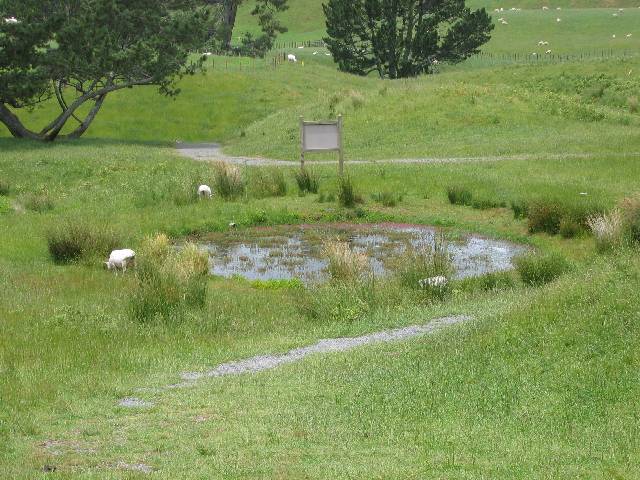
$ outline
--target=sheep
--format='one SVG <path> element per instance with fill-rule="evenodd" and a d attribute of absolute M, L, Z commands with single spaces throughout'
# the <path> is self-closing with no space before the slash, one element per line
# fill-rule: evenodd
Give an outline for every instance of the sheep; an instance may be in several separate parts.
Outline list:
<path fill-rule="evenodd" d="M 287 60 L 290 62 L 297 63 L 297 59 L 295 55 L 291 54 L 288 54 L 287 56 Z"/>
<path fill-rule="evenodd" d="M 533 51 L 532 56 L 537 56 L 537 54 L 538 53 L 534 52 Z"/>
<path fill-rule="evenodd" d="M 198 196 L 201 198 L 211 198 L 212 196 L 212 192 L 211 188 L 207 185 L 200 185 L 198 189 Z"/>
<path fill-rule="evenodd" d="M 208 51 L 204 53 L 203 56 L 208 57 L 213 55 L 213 53 L 212 52 L 208 52 Z"/>
<path fill-rule="evenodd" d="M 134 251 L 130 249 L 124 249 L 120 250 L 115 250 L 111 252 L 109 259 L 105 264 L 108 270 L 122 270 L 124 273 L 129 265 L 135 265 L 135 257 L 136 255 Z"/>
<path fill-rule="evenodd" d="M 546 51 L 545 54 L 551 54 L 552 52 L 550 49 Z"/>
<path fill-rule="evenodd" d="M 558 23 L 561 22 L 561 18 L 557 18 L 556 20 Z"/>
<path fill-rule="evenodd" d="M 434 287 L 441 288 L 445 286 L 448 282 L 447 278 L 443 276 L 438 276 L 424 279 L 418 281 L 420 288 Z"/>
<path fill-rule="evenodd" d="M 314 56 L 318 55 L 319 52 L 318 51 L 314 51 L 313 54 Z"/>
<path fill-rule="evenodd" d="M 20 22 L 14 17 L 7 17 L 9 18 L 5 18 L 4 20 L 6 24 L 16 24 Z"/>
<path fill-rule="evenodd" d="M 629 33 L 625 35 L 627 39 L 628 38 L 630 38 L 633 36 L 631 35 L 633 34 Z"/>
<path fill-rule="evenodd" d="M 331 53 L 325 53 L 326 56 L 331 56 Z"/>
<path fill-rule="evenodd" d="M 550 9 L 546 6 L 544 6 L 543 5 L 542 10 L 547 11 L 545 10 L 549 10 Z"/>
<path fill-rule="evenodd" d="M 618 14 L 617 13 L 613 13 L 612 16 L 614 17 L 618 17 Z"/>
<path fill-rule="evenodd" d="M 304 46 L 299 46 L 298 49 L 304 49 Z"/>
<path fill-rule="evenodd" d="M 616 37 L 615 33 L 614 35 L 613 33 L 612 38 L 615 39 Z"/>
<path fill-rule="evenodd" d="M 508 22 L 506 20 L 502 20 L 501 23 L 503 25 L 508 25 Z"/>

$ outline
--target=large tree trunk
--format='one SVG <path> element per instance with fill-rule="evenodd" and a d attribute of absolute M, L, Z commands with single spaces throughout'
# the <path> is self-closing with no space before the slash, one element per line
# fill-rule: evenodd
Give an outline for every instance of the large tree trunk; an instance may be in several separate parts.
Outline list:
<path fill-rule="evenodd" d="M 26 138 L 39 140 L 43 140 L 41 135 L 26 128 L 22 123 L 17 116 L 12 113 L 3 103 L 0 103 L 0 120 L 7 128 L 12 135 L 16 138 Z"/>
<path fill-rule="evenodd" d="M 232 37 L 235 24 L 238 6 L 240 2 L 239 0 L 224 0 L 223 5 L 223 22 L 224 26 L 223 37 L 223 47 L 228 50 L 231 48 Z"/>

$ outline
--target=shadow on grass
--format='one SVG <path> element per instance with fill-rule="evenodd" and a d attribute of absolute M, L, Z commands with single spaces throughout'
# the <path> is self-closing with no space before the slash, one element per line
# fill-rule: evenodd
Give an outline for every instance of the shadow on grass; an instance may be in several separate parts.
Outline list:
<path fill-rule="evenodd" d="M 85 148 L 89 147 L 100 148 L 106 148 L 124 146 L 145 146 L 147 147 L 170 148 L 174 146 L 174 141 L 155 141 L 151 140 L 147 141 L 137 140 L 123 140 L 103 138 L 83 138 L 75 140 L 59 140 L 52 142 L 42 142 L 26 139 L 18 139 L 10 137 L 0 137 L 0 152 L 14 152 L 53 149 L 59 146 L 70 147 Z"/>

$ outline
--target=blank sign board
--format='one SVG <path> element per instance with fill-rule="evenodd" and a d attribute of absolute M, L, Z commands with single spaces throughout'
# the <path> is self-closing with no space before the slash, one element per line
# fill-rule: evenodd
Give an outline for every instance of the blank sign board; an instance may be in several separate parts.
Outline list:
<path fill-rule="evenodd" d="M 313 151 L 336 150 L 340 150 L 340 131 L 337 123 L 329 124 L 321 124 L 305 124 L 304 126 L 303 147 L 304 151 Z"/>

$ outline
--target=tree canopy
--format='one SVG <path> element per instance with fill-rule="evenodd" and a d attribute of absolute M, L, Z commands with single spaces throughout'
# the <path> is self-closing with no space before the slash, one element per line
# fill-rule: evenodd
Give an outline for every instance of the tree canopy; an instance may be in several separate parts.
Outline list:
<path fill-rule="evenodd" d="M 434 65 L 440 62 L 457 63 L 478 52 L 479 47 L 489 40 L 493 24 L 484 8 L 472 11 L 465 6 L 464 0 L 329 0 L 324 7 L 328 36 L 325 41 L 340 69 L 347 72 L 362 75 L 376 72 L 382 77 L 397 78 L 414 76 L 425 73 L 432 73 Z"/>
<path fill-rule="evenodd" d="M 210 26 L 210 14 L 204 6 L 195 8 L 187 2 L 172 0 L 0 0 L 0 120 L 15 137 L 49 140 L 55 140 L 70 119 L 78 124 L 68 137 L 78 137 L 86 131 L 110 93 L 123 89 L 139 86 L 156 86 L 161 94 L 172 96 L 180 93 L 175 82 L 182 76 L 195 73 L 202 67 L 202 58 L 190 55 L 204 43 Z M 31 131 L 21 122 L 16 113 L 22 109 L 34 107 L 53 98 L 61 109 L 59 115 L 40 131 Z M 82 108 L 87 103 L 91 108 Z"/>

